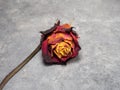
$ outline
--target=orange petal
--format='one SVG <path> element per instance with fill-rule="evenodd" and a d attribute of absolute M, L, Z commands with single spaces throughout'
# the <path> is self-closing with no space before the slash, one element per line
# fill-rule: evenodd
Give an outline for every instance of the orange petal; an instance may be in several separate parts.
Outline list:
<path fill-rule="evenodd" d="M 62 39 L 72 40 L 72 37 L 69 35 L 65 33 L 55 33 L 57 34 L 53 34 L 47 38 L 48 40 L 48 42 L 49 44 L 56 43 Z"/>
<path fill-rule="evenodd" d="M 75 45 L 72 40 L 68 40 L 66 39 L 63 41 L 69 44 L 70 44 L 70 45 L 73 49 L 75 46 Z"/>
<path fill-rule="evenodd" d="M 72 26 L 69 24 L 63 24 L 62 27 L 66 28 L 70 28 Z"/>

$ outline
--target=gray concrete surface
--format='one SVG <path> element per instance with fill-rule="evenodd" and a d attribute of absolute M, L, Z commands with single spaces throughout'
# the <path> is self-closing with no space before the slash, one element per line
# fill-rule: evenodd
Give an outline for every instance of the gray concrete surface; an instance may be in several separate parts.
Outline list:
<path fill-rule="evenodd" d="M 82 48 L 80 52 L 78 57 L 68 62 L 67 66 L 59 65 L 45 66 L 42 62 L 41 51 L 16 75 L 11 79 L 5 87 L 4 90 L 120 90 L 120 0 L 0 0 L 0 83 L 4 77 L 14 68 L 28 56 L 35 48 L 39 44 L 40 36 L 39 31 L 48 29 L 54 24 L 57 18 L 61 20 L 62 23 L 69 23 L 74 19 L 72 24 L 76 29 L 81 38 L 79 38 L 79 42 Z"/>

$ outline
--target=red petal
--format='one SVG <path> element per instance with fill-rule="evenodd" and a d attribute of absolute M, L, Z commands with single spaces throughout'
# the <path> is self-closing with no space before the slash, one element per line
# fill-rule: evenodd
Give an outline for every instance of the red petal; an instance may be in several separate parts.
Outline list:
<path fill-rule="evenodd" d="M 68 57 L 62 57 L 61 60 L 63 62 L 67 61 L 71 56 L 66 56 Z"/>
<path fill-rule="evenodd" d="M 52 64 L 57 63 L 55 64 L 60 63 L 60 60 L 55 57 L 45 57 L 47 56 L 43 57 L 44 58 L 44 62 L 47 64 Z"/>
<path fill-rule="evenodd" d="M 60 63 L 60 60 L 58 58 L 54 57 L 50 58 L 52 59 L 52 63 Z"/>
<path fill-rule="evenodd" d="M 65 32 L 62 26 L 58 26 L 55 32 L 60 31 Z"/>
<path fill-rule="evenodd" d="M 78 39 L 77 41 L 78 37 L 76 36 L 71 32 L 70 33 L 70 34 L 72 37 L 76 45 L 77 44 L 78 46 Z"/>
<path fill-rule="evenodd" d="M 73 51 L 72 56 L 70 57 L 74 57 L 78 55 L 78 52 L 80 49 L 78 46 L 74 48 Z"/>
<path fill-rule="evenodd" d="M 42 52 L 43 55 L 48 55 L 48 41 L 46 40 L 45 39 L 42 43 L 42 48 L 41 46 Z"/>
<path fill-rule="evenodd" d="M 72 57 L 74 57 L 78 55 L 78 52 L 81 48 L 80 47 L 77 39 L 79 38 L 73 34 L 71 33 L 73 32 L 70 32 L 71 36 L 72 36 L 75 43 L 75 49 L 74 47 Z"/>

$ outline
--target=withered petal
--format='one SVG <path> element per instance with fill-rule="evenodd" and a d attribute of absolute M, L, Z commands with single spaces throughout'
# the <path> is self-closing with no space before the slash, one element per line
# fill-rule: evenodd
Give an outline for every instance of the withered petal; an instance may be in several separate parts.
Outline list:
<path fill-rule="evenodd" d="M 81 47 L 77 46 L 73 49 L 73 52 L 71 56 L 72 58 L 78 55 L 78 50 L 79 52 L 80 48 Z"/>
<path fill-rule="evenodd" d="M 67 28 L 63 29 L 66 31 L 64 32 L 70 33 L 74 27 L 69 27 L 71 28 Z"/>
<path fill-rule="evenodd" d="M 54 57 L 51 58 L 50 56 L 44 56 L 43 59 L 44 59 L 44 63 L 47 64 L 58 64 L 62 62 L 58 61 L 60 60 Z"/>
<path fill-rule="evenodd" d="M 72 35 L 73 40 L 77 46 L 78 44 L 79 46 L 78 42 L 78 37 L 76 36 L 71 32 L 70 33 L 71 37 Z"/>
<path fill-rule="evenodd" d="M 48 37 L 47 36 L 48 42 L 48 44 L 54 44 L 59 42 L 65 40 L 65 39 L 73 41 L 72 40 L 72 38 L 69 34 L 65 33 L 58 33 L 54 34 L 53 32 L 53 34 Z"/>
<path fill-rule="evenodd" d="M 42 43 L 42 48 L 41 46 L 42 52 L 43 55 L 48 55 L 48 40 L 44 40 Z"/>

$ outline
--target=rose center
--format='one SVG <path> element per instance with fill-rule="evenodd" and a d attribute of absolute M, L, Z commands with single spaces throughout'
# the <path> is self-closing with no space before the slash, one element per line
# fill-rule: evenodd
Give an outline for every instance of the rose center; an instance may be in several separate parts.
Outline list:
<path fill-rule="evenodd" d="M 60 58 L 67 56 L 70 54 L 71 54 L 71 47 L 68 43 L 64 42 L 59 42 L 61 43 L 58 43 L 54 51 L 55 54 Z"/>

